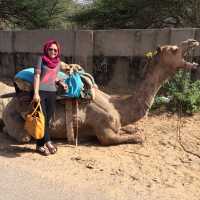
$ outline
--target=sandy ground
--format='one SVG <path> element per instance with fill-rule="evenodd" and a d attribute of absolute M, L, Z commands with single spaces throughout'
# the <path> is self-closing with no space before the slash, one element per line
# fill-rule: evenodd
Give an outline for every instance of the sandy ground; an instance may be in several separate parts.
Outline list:
<path fill-rule="evenodd" d="M 116 146 L 104 147 L 100 146 L 97 141 L 82 143 L 77 147 L 67 144 L 66 141 L 55 141 L 58 147 L 58 151 L 56 155 L 45 157 L 35 153 L 35 147 L 34 143 L 22 145 L 18 144 L 3 133 L 0 133 L 0 200 L 8 199 L 11 200 L 35 199 L 70 200 L 131 200 L 135 199 L 140 200 L 171 200 L 175 199 L 186 200 L 200 200 L 200 160 L 200 136 L 199 132 L 200 122 L 200 115 L 182 118 L 180 133 L 182 143 L 187 151 L 192 153 L 185 152 L 181 146 L 178 137 L 177 125 L 178 117 L 167 114 L 160 115 L 152 115 L 145 119 L 139 123 L 139 128 L 143 128 L 147 139 L 143 145 L 137 145 L 129 144 Z"/>

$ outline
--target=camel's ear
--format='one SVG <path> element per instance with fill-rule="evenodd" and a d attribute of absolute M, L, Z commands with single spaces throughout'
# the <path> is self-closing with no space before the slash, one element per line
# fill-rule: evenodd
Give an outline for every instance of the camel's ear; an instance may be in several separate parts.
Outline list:
<path fill-rule="evenodd" d="M 178 50 L 178 46 L 173 46 L 172 49 L 172 53 L 175 54 L 176 54 L 176 53 Z"/>

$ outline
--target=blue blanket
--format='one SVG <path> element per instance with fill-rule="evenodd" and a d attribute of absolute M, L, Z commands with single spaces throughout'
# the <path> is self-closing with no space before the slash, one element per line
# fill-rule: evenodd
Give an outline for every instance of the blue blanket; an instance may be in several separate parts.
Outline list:
<path fill-rule="evenodd" d="M 83 83 L 82 81 L 79 73 L 74 73 L 70 75 L 66 75 L 66 74 L 60 71 L 58 74 L 58 79 L 64 79 L 64 81 L 68 86 L 68 92 L 67 90 L 62 96 L 74 97 L 76 98 L 80 97 L 81 92 L 83 88 Z M 28 82 L 33 84 L 34 80 L 34 68 L 27 68 L 18 72 L 14 77 Z"/>
<path fill-rule="evenodd" d="M 30 83 L 33 83 L 34 79 L 34 68 L 28 68 L 24 69 L 16 73 L 15 78 L 16 78 L 26 81 Z"/>

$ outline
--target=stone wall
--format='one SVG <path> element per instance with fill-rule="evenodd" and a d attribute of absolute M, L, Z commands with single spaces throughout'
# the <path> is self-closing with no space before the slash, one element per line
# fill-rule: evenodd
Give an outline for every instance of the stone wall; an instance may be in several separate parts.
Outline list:
<path fill-rule="evenodd" d="M 11 31 L 0 31 L 0 77 L 8 78 L 12 78 L 16 72 L 26 67 L 36 65 L 38 56 L 42 53 L 42 44 L 49 39 L 55 39 L 60 42 L 62 49 L 62 60 L 68 63 L 77 63 L 81 65 L 90 73 L 94 75 L 96 81 L 100 86 L 112 89 L 118 88 L 123 89 L 132 88 L 137 81 L 139 81 L 142 76 L 142 69 L 139 67 L 145 52 L 154 50 L 158 45 L 169 44 L 177 44 L 181 41 L 190 38 L 200 40 L 200 29 L 191 28 L 189 29 L 147 29 L 143 30 L 139 29 L 119 30 L 100 30 L 96 31 L 92 30 L 79 30 L 75 31 L 53 30 Z M 194 55 L 195 56 L 199 55 L 199 50 L 195 50 Z"/>

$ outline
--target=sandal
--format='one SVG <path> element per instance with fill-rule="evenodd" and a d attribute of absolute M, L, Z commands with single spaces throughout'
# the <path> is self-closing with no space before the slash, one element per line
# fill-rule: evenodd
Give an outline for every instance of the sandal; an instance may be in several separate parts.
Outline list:
<path fill-rule="evenodd" d="M 45 144 L 51 154 L 55 154 L 57 151 L 57 147 L 50 141 L 46 142 Z"/>
<path fill-rule="evenodd" d="M 47 156 L 51 154 L 48 148 L 44 146 L 36 146 L 36 151 L 42 155 L 45 156 Z"/>

